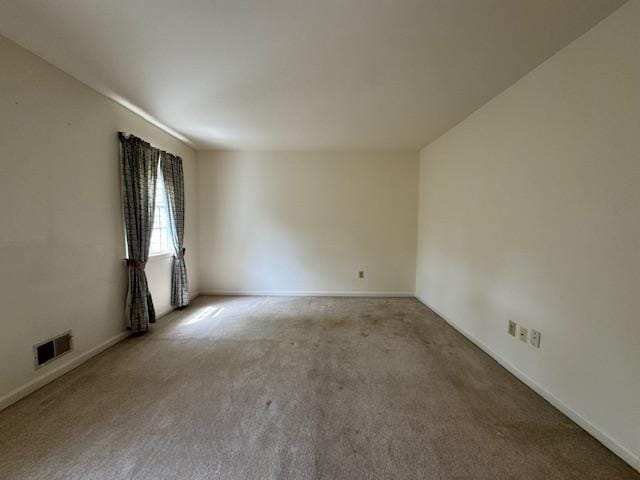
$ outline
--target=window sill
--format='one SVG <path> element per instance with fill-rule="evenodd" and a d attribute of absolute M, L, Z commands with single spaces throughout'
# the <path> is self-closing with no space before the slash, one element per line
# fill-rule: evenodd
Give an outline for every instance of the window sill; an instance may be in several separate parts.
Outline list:
<path fill-rule="evenodd" d="M 163 253 L 150 254 L 148 258 L 148 264 L 149 262 L 153 263 L 167 259 L 173 258 L 173 253 L 171 252 L 161 252 Z M 128 259 L 124 258 L 122 260 L 124 265 L 126 266 L 127 264 L 127 260 Z"/>
<path fill-rule="evenodd" d="M 148 261 L 159 260 L 160 260 L 173 257 L 173 253 L 169 252 L 159 252 L 161 253 L 150 254 L 148 260 Z"/>

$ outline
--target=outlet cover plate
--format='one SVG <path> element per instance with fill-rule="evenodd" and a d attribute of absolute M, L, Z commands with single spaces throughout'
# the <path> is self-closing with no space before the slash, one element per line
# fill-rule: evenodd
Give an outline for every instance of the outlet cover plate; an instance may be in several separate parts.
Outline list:
<path fill-rule="evenodd" d="M 532 329 L 531 331 L 530 344 L 536 348 L 540 348 L 541 333 L 539 331 Z"/>
<path fill-rule="evenodd" d="M 528 339 L 528 329 L 524 327 L 521 326 L 520 329 L 519 336 L 520 340 L 526 343 Z"/>

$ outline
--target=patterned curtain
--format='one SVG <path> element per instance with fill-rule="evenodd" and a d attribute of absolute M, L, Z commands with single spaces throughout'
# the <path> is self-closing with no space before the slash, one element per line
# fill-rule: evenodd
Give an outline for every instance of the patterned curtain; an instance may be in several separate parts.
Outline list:
<path fill-rule="evenodd" d="M 188 306 L 189 302 L 189 297 L 187 273 L 184 257 L 185 252 L 184 243 L 184 185 L 182 159 L 166 152 L 161 152 L 161 165 L 167 199 L 169 215 L 169 230 L 174 254 L 171 293 L 171 305 L 178 307 Z"/>
<path fill-rule="evenodd" d="M 156 184 L 160 151 L 142 140 L 132 135 L 128 136 L 118 133 L 121 144 L 121 176 L 123 209 L 127 249 L 127 262 L 129 282 L 125 310 L 128 327 L 135 332 L 147 331 L 149 323 L 155 323 L 155 312 L 151 295 L 148 288 L 145 267 L 147 261 L 154 218 Z"/>

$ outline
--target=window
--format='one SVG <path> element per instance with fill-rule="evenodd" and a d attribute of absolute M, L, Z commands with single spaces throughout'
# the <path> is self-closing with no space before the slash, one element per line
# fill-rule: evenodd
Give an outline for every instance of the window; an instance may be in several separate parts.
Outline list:
<path fill-rule="evenodd" d="M 168 209 L 163 177 L 161 168 L 159 170 L 156 185 L 156 194 L 154 218 L 150 245 L 149 256 L 171 253 L 171 249 L 169 237 L 169 224 Z"/>

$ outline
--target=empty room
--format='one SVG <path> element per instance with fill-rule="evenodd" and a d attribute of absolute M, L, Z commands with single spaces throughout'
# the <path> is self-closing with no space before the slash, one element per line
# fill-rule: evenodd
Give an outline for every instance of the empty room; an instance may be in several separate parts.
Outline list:
<path fill-rule="evenodd" d="M 0 394 L 0 480 L 500 480 L 640 480 L 640 0 L 0 0 Z"/>

